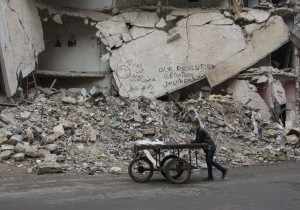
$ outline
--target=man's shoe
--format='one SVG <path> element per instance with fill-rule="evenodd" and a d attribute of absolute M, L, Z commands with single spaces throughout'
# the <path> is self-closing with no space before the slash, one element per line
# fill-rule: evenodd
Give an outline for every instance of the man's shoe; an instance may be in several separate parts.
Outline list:
<path fill-rule="evenodd" d="M 228 169 L 225 169 L 222 173 L 222 179 L 226 179 L 225 178 L 227 174 Z"/>

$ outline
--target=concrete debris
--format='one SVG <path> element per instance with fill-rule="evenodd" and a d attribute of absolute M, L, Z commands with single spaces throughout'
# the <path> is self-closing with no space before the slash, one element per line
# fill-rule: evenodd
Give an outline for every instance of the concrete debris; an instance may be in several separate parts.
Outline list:
<path fill-rule="evenodd" d="M 267 21 L 270 17 L 272 15 L 268 12 L 263 10 L 255 9 L 248 9 L 250 10 L 240 13 L 241 14 L 237 17 L 237 21 L 244 21 L 248 23 L 256 22 L 257 23 L 263 23 Z"/>
<path fill-rule="evenodd" d="M 118 175 L 121 174 L 122 170 L 120 167 L 113 167 L 108 171 L 112 174 Z"/>
<path fill-rule="evenodd" d="M 6 150 L 2 152 L 0 152 L 0 161 L 7 160 L 13 155 L 13 151 L 11 150 Z"/>
<path fill-rule="evenodd" d="M 17 153 L 13 155 L 12 158 L 14 160 L 17 162 L 20 162 L 25 160 L 25 154 L 23 153 Z"/>
<path fill-rule="evenodd" d="M 59 163 L 53 162 L 40 162 L 42 163 L 38 163 L 33 170 L 33 172 L 34 172 L 39 175 L 47 174 L 62 173 L 63 173 L 64 169 L 63 168 Z"/>
<path fill-rule="evenodd" d="M 238 53 L 222 62 L 218 63 L 215 67 L 213 71 L 207 72 L 206 76 L 209 82 L 211 87 L 214 87 L 233 77 L 237 75 L 241 72 L 252 66 L 259 61 L 264 58 L 275 50 L 287 43 L 289 40 L 289 30 L 287 26 L 284 22 L 282 18 L 278 16 L 271 16 L 268 20 L 263 27 L 253 31 L 251 39 L 247 44 L 246 48 Z M 265 39 L 265 37 L 272 37 L 272 39 Z M 260 44 L 263 42 L 265 44 Z"/>
<path fill-rule="evenodd" d="M 118 174 L 127 166 L 132 157 L 131 149 L 134 144 L 140 142 L 154 144 L 187 143 L 196 136 L 191 130 L 191 119 L 190 110 L 196 110 L 217 144 L 221 148 L 217 157 L 218 161 L 233 167 L 257 164 L 295 158 L 296 145 L 295 140 L 291 141 L 291 137 L 283 138 L 283 143 L 277 139 L 279 135 L 284 135 L 284 131 L 272 122 L 262 118 L 260 124 L 262 131 L 260 140 L 254 135 L 253 114 L 257 112 L 247 104 L 243 104 L 237 101 L 231 96 L 212 95 L 207 99 L 196 98 L 180 102 L 164 102 L 140 97 L 133 100 L 124 99 L 110 96 L 105 96 L 98 94 L 91 98 L 88 93 L 82 104 L 66 104 L 60 99 L 64 96 L 74 98 L 83 97 L 80 90 L 77 91 L 66 91 L 60 92 L 50 97 L 40 93 L 32 104 L 23 105 L 17 108 L 8 108 L 2 111 L 8 113 L 31 112 L 31 115 L 38 114 L 38 121 L 16 119 L 16 125 L 8 125 L 7 130 L 11 132 L 1 132 L 8 139 L 15 135 L 22 135 L 24 139 L 15 146 L 6 144 L 1 148 L 2 159 L 16 162 L 21 161 L 30 168 L 34 167 L 36 172 L 40 174 L 59 172 L 64 172 L 72 174 L 87 174 L 92 175 L 104 172 Z M 30 129 L 35 136 L 29 140 L 25 131 Z M 247 82 L 247 91 L 253 91 Z M 49 140 L 51 134 L 53 138 Z M 269 145 L 273 146 L 265 149 Z"/>
<path fill-rule="evenodd" d="M 20 119 L 23 120 L 28 120 L 30 118 L 31 114 L 31 112 L 26 112 L 28 111 L 24 112 L 21 112 L 20 115 Z"/>
<path fill-rule="evenodd" d="M 63 97 L 62 99 L 62 103 L 63 102 L 67 104 L 77 104 L 77 100 L 71 97 Z"/>
<path fill-rule="evenodd" d="M 228 92 L 232 93 L 234 100 L 239 101 L 243 104 L 247 105 L 253 109 L 258 109 L 263 119 L 270 119 L 271 116 L 270 111 L 267 105 L 263 99 L 257 92 L 256 88 L 252 85 L 246 80 L 236 80 L 231 83 L 228 88 Z"/>
<path fill-rule="evenodd" d="M 21 135 L 14 135 L 12 136 L 11 136 L 7 142 L 7 144 L 13 145 L 17 145 L 17 144 L 22 142 L 23 140 L 23 136 Z"/>

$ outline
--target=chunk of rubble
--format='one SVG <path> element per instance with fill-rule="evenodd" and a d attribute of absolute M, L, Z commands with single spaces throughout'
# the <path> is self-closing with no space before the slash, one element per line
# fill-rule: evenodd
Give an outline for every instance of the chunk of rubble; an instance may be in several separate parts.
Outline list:
<path fill-rule="evenodd" d="M 44 162 L 39 163 L 34 167 L 33 172 L 34 172 L 39 175 L 50 174 L 63 173 L 64 171 L 63 167 L 59 163 L 53 162 L 48 162 L 46 161 Z"/>
<path fill-rule="evenodd" d="M 64 135 L 65 133 L 65 132 L 64 128 L 62 124 L 60 124 L 56 126 L 53 128 L 53 131 L 55 138 L 58 138 Z"/>
<path fill-rule="evenodd" d="M 76 105 L 77 104 L 77 100 L 71 97 L 63 97 L 62 100 L 63 103 Z"/>
<path fill-rule="evenodd" d="M 270 119 L 271 115 L 269 109 L 267 105 L 260 95 L 257 92 L 255 86 L 251 85 L 248 81 L 244 80 L 235 80 L 229 85 L 228 90 L 233 96 L 234 100 L 239 101 L 243 104 L 247 105 L 255 110 L 259 110 L 260 113 L 263 119 L 268 120 Z"/>
<path fill-rule="evenodd" d="M 5 129 L 0 129 L 0 145 L 6 143 L 8 139 L 7 138 L 7 134 Z"/>
<path fill-rule="evenodd" d="M 0 152 L 0 161 L 11 159 L 9 158 L 14 154 L 13 150 L 7 150 Z"/>
<path fill-rule="evenodd" d="M 17 144 L 22 142 L 24 138 L 23 137 L 22 135 L 14 135 L 12 136 L 11 136 L 7 142 L 9 144 L 13 145 L 17 145 Z"/>
<path fill-rule="evenodd" d="M 26 112 L 21 112 L 20 115 L 20 119 L 23 120 L 28 120 L 30 118 L 31 114 L 31 112 L 25 111 Z"/>
<path fill-rule="evenodd" d="M 14 160 L 17 162 L 20 162 L 25 160 L 25 154 L 23 153 L 17 153 L 13 155 L 12 158 Z"/>
<path fill-rule="evenodd" d="M 110 168 L 109 172 L 112 174 L 116 175 L 120 175 L 122 173 L 122 169 L 119 167 L 113 167 L 111 168 Z"/>

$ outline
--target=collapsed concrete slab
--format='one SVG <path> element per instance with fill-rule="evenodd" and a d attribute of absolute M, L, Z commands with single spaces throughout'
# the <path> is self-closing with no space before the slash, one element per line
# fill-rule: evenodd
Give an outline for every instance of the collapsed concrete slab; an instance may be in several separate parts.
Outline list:
<path fill-rule="evenodd" d="M 243 104 L 254 109 L 254 110 L 258 110 L 264 120 L 269 120 L 271 116 L 269 109 L 269 108 L 263 99 L 257 92 L 256 87 L 250 84 L 248 81 L 244 80 L 236 80 L 232 82 L 228 88 L 228 93 L 229 91 L 232 95 L 234 100 L 239 101 Z"/>
<path fill-rule="evenodd" d="M 0 54 L 1 66 L 5 88 L 5 91 L 8 96 L 12 96 L 16 91 L 17 85 L 17 76 L 21 71 L 24 78 L 35 69 L 38 54 L 44 50 L 43 30 L 37 10 L 33 1 L 31 0 L 25 0 L 21 1 L 17 0 L 2 0 L 0 3 Z"/>
<path fill-rule="evenodd" d="M 287 26 L 284 22 L 281 17 L 277 16 L 273 16 L 264 24 L 260 25 L 254 30 L 253 30 L 246 48 L 240 52 L 229 58 L 217 64 L 213 71 L 209 71 L 206 76 L 211 86 L 213 87 L 222 83 L 228 79 L 236 75 L 242 71 L 250 67 L 289 41 L 289 30 Z"/>
<path fill-rule="evenodd" d="M 142 33 L 144 36 L 123 45 L 117 49 L 113 49 L 110 63 L 120 94 L 125 97 L 135 98 L 141 96 L 152 98 L 158 97 L 188 85 L 204 77 L 205 73 L 224 60 L 233 56 L 246 48 L 246 41 L 244 37 L 242 29 L 237 25 L 233 24 L 228 24 L 231 20 L 226 18 L 218 11 L 205 11 L 200 14 L 196 13 L 182 19 L 177 23 L 175 28 L 171 29 L 168 34 L 165 30 L 143 28 Z M 227 24 L 214 24 L 212 23 L 216 20 L 221 20 Z M 141 28 L 137 26 L 132 26 L 131 31 L 135 28 Z"/>

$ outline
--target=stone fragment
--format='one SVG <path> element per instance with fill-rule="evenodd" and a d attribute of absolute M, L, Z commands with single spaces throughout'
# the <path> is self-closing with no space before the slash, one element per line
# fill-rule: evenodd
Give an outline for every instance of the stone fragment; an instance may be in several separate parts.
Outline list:
<path fill-rule="evenodd" d="M 65 133 L 64 128 L 62 124 L 55 126 L 53 129 L 54 134 L 56 138 L 58 138 L 64 135 Z"/>
<path fill-rule="evenodd" d="M 7 138 L 7 134 L 5 129 L 0 129 L 0 145 L 6 143 L 8 139 Z"/>
<path fill-rule="evenodd" d="M 34 134 L 32 128 L 31 129 L 30 127 L 26 129 L 25 132 L 25 137 L 28 142 L 33 142 L 34 140 Z"/>
<path fill-rule="evenodd" d="M 23 153 L 17 153 L 12 156 L 12 157 L 15 161 L 20 162 L 25 160 L 25 154 Z"/>
<path fill-rule="evenodd" d="M 0 153 L 0 160 L 6 160 L 10 159 L 10 158 L 13 154 L 14 153 L 13 150 L 6 150 Z"/>
<path fill-rule="evenodd" d="M 1 149 L 1 151 L 5 151 L 9 150 L 14 151 L 15 150 L 15 146 L 11 145 L 3 145 L 0 147 Z"/>
<path fill-rule="evenodd" d="M 63 97 L 62 100 L 63 103 L 76 105 L 77 104 L 77 100 L 75 98 L 69 97 Z"/>
<path fill-rule="evenodd" d="M 48 174 L 63 173 L 64 170 L 62 166 L 59 164 L 55 162 L 40 162 L 42 163 L 38 163 L 37 165 L 33 170 L 35 173 L 39 175 Z"/>
<path fill-rule="evenodd" d="M 57 151 L 58 147 L 58 145 L 56 144 L 49 144 L 45 146 L 47 150 L 51 152 L 52 153 L 56 151 Z"/>
<path fill-rule="evenodd" d="M 31 112 L 25 111 L 23 112 L 21 112 L 20 115 L 20 119 L 23 120 L 28 120 L 30 118 L 31 114 Z"/>
<path fill-rule="evenodd" d="M 25 144 L 23 145 L 25 150 L 25 155 L 28 157 L 32 158 L 36 158 L 40 157 L 40 154 L 37 147 L 36 146 L 32 146 L 28 144 Z"/>
<path fill-rule="evenodd" d="M 235 80 L 229 85 L 228 90 L 233 96 L 234 100 L 238 101 L 245 105 L 249 106 L 255 110 L 259 110 L 259 112 L 264 120 L 269 120 L 271 116 L 269 109 L 267 105 L 260 95 L 257 92 L 254 86 L 251 85 L 248 81 L 244 80 Z"/>
<path fill-rule="evenodd" d="M 14 135 L 12 136 L 11 136 L 7 142 L 8 144 L 13 145 L 17 145 L 17 144 L 22 142 L 23 140 L 23 136 L 21 135 Z"/>
<path fill-rule="evenodd" d="M 18 153 L 24 153 L 25 151 L 25 147 L 24 143 L 18 143 L 15 147 L 15 152 Z"/>
<path fill-rule="evenodd" d="M 111 168 L 110 168 L 109 172 L 112 174 L 116 175 L 120 175 L 122 171 L 123 170 L 119 167 L 113 167 Z"/>

